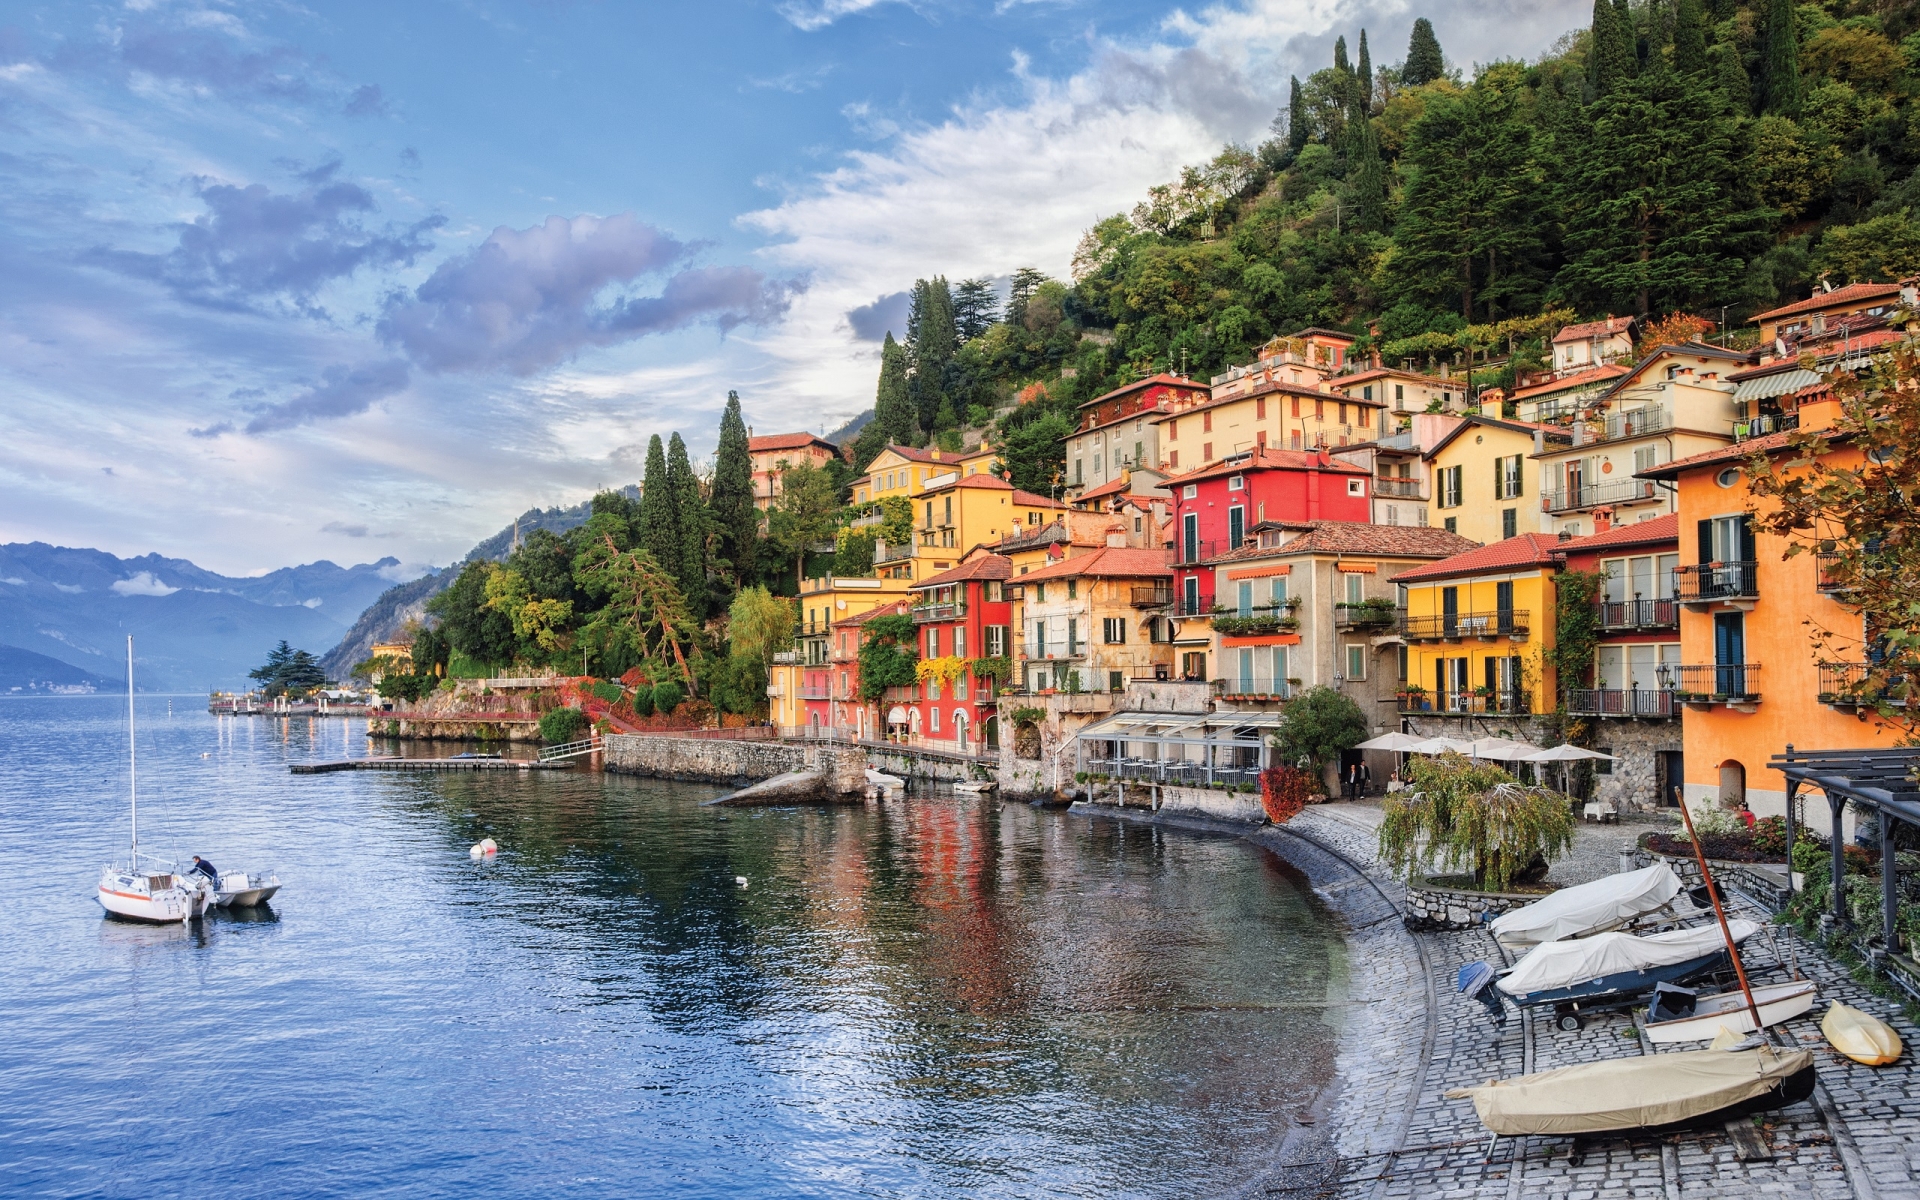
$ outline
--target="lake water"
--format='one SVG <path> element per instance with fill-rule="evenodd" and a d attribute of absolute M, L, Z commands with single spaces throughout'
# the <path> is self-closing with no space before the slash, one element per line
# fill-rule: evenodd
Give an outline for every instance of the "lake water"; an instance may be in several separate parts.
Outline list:
<path fill-rule="evenodd" d="M 124 853 L 127 821 L 123 698 L 0 699 L 0 863 L 11 908 L 0 936 L 0 1176 L 9 1194 L 168 1195 L 1189 1196 L 1236 1192 L 1262 1177 L 1329 1071 L 1344 970 L 1336 928 L 1299 876 L 1250 843 L 966 798 L 928 796 L 885 807 L 724 811 L 699 807 L 721 789 L 585 772 L 288 775 L 287 762 L 367 753 L 364 721 L 209 717 L 201 697 L 141 697 L 142 848 L 278 872 L 285 888 L 266 920 L 216 916 L 187 930 L 105 920 L 92 896 L 100 865 Z M 503 847 L 493 863 L 470 862 L 466 847 L 489 834 Z"/>

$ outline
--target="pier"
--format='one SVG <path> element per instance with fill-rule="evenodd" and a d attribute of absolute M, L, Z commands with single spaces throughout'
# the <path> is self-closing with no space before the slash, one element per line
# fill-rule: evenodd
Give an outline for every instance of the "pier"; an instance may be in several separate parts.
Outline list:
<path fill-rule="evenodd" d="M 569 768 L 571 763 L 563 760 L 545 761 L 538 760 L 472 757 L 414 758 L 392 756 L 290 764 L 289 769 L 292 774 L 320 774 L 348 771 L 463 771 L 506 770 L 556 770 Z"/>

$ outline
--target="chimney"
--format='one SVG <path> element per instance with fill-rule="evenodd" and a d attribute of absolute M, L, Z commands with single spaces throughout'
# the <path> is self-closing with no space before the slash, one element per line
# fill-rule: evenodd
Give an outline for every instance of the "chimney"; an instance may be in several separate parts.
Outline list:
<path fill-rule="evenodd" d="M 1106 546 L 1113 548 L 1125 548 L 1128 544 L 1128 537 L 1123 524 L 1117 523 L 1109 527 L 1105 541 Z"/>
<path fill-rule="evenodd" d="M 1545 453 L 1545 431 L 1536 429 L 1533 433 L 1533 454 L 1537 456 Z"/>
<path fill-rule="evenodd" d="M 1572 540 L 1573 536 L 1571 532 L 1566 528 L 1562 528 L 1557 535 L 1558 541 L 1565 542 Z"/>
<path fill-rule="evenodd" d="M 1602 508 L 1594 511 L 1593 515 L 1596 534 L 1607 532 L 1612 526 L 1612 514 L 1610 509 Z"/>
<path fill-rule="evenodd" d="M 941 457 L 941 451 L 937 448 L 931 449 L 931 458 L 936 461 L 940 461 Z"/>

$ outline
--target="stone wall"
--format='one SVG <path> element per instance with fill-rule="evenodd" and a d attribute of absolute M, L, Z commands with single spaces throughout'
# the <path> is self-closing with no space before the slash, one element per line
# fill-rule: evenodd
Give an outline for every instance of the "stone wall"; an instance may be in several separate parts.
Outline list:
<path fill-rule="evenodd" d="M 843 795 L 865 790 L 866 753 L 858 748 L 828 743 L 794 743 L 612 734 L 605 737 L 604 765 L 608 771 L 684 780 L 693 780 L 740 785 L 794 771 L 819 770 L 827 772 L 830 790 Z"/>
<path fill-rule="evenodd" d="M 1528 895 L 1486 892 L 1436 885 L 1422 878 L 1406 884 L 1406 923 L 1413 929 L 1475 929 L 1491 918 L 1542 899 L 1540 894 Z"/>
<path fill-rule="evenodd" d="M 1786 864 L 1757 864 L 1708 859 L 1717 883 L 1724 889 L 1736 889 L 1775 913 L 1783 911 L 1790 898 L 1786 875 Z M 1694 857 L 1660 854 L 1639 846 L 1632 854 L 1636 867 L 1646 867 L 1657 861 L 1666 863 L 1679 876 L 1686 887 L 1693 888 L 1702 885 L 1702 874 Z"/>
<path fill-rule="evenodd" d="M 425 719 L 403 716 L 392 716 L 385 720 L 375 719 L 369 723 L 369 736 L 413 740 L 428 740 L 527 743 L 541 742 L 536 719 Z"/>
<path fill-rule="evenodd" d="M 1267 818 L 1258 794 L 1188 787 L 1108 782 L 1088 784 L 1085 798 L 1076 803 L 1076 808 L 1146 810 L 1169 816 L 1185 815 L 1257 825 L 1267 823 Z"/>
<path fill-rule="evenodd" d="M 1683 750 L 1680 720 L 1638 720 L 1584 717 L 1589 733 L 1582 743 L 1616 756 L 1610 774 L 1593 773 L 1591 799 L 1611 804 L 1620 812 L 1652 812 L 1671 803 L 1660 796 L 1659 752 Z M 1408 732 L 1419 737 L 1444 736 L 1467 739 L 1502 736 L 1544 745 L 1551 739 L 1545 718 L 1495 714 L 1452 716 L 1422 713 L 1407 718 Z M 1551 764 L 1541 767 L 1541 782 L 1558 787 L 1560 766 Z M 1384 778 L 1376 768 L 1376 783 Z"/>

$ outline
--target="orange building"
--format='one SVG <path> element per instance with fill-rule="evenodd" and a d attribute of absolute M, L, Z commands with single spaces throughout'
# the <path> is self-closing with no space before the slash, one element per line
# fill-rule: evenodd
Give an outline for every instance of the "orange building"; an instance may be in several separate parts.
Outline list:
<path fill-rule="evenodd" d="M 781 472 L 804 463 L 820 468 L 840 455 L 834 444 L 821 437 L 805 433 L 748 437 L 748 449 L 753 471 L 753 489 L 756 508 L 765 511 L 777 504 L 782 493 L 780 478 Z"/>
<path fill-rule="evenodd" d="M 1754 529 L 1750 515 L 1772 504 L 1752 498 L 1741 463 L 1754 454 L 1778 456 L 1790 451 L 1790 433 L 1780 432 L 1692 455 L 1644 472 L 1644 476 L 1676 485 L 1680 527 L 1674 594 L 1680 608 L 1680 663 L 1656 669 L 1684 708 L 1684 792 L 1689 805 L 1740 798 L 1760 817 L 1785 812 L 1786 781 L 1765 764 L 1790 743 L 1798 750 L 1892 746 L 1898 736 L 1864 711 L 1838 704 L 1822 678 L 1845 674 L 1849 663 L 1816 663 L 1804 623 L 1811 621 L 1832 630 L 1860 629 L 1860 618 L 1843 607 L 1840 597 L 1822 588 L 1817 555 L 1805 553 L 1786 558 L 1787 541 Z M 1829 427 L 1839 415 L 1839 403 L 1825 396 L 1799 405 L 1802 429 Z M 1842 465 L 1859 454 L 1842 444 L 1829 452 Z"/>

